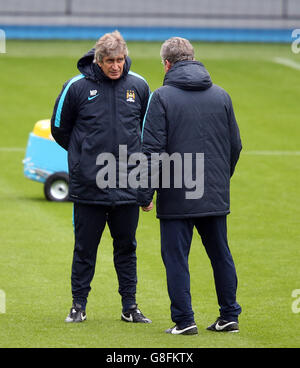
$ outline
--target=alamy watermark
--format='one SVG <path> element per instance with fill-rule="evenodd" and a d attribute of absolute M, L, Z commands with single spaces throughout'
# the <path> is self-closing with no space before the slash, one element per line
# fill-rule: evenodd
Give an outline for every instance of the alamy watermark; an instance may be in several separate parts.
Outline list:
<path fill-rule="evenodd" d="M 292 38 L 295 39 L 292 43 L 291 48 L 293 53 L 297 54 L 300 53 L 300 29 L 294 29 L 292 33 Z"/>
<path fill-rule="evenodd" d="M 0 314 L 2 314 L 6 313 L 6 295 L 4 291 L 0 289 Z"/>
<path fill-rule="evenodd" d="M 96 176 L 96 181 L 97 185 L 100 189 L 113 188 L 151 188 L 156 189 L 161 188 L 165 189 L 174 188 L 182 188 L 186 189 L 185 196 L 186 199 L 200 199 L 204 193 L 204 153 L 185 153 L 183 154 L 175 152 L 170 155 L 167 153 L 151 153 L 148 157 L 144 154 L 140 152 L 133 153 L 128 156 L 127 145 L 120 145 L 117 159 L 113 153 L 102 153 L 97 156 L 96 165 L 102 166 Z"/>
<path fill-rule="evenodd" d="M 0 29 L 0 53 L 6 53 L 6 37 L 5 32 L 4 30 Z"/>
<path fill-rule="evenodd" d="M 292 306 L 292 312 L 296 314 L 299 313 L 300 313 L 300 289 L 294 289 L 292 292 L 292 298 L 297 298 L 293 301 Z"/>

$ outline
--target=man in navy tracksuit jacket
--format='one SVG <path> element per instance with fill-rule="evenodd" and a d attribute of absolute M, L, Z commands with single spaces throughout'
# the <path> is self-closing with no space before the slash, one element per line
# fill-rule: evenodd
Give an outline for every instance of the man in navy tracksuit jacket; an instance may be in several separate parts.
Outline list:
<path fill-rule="evenodd" d="M 119 188 L 117 176 L 116 187 L 100 187 L 97 183 L 97 174 L 102 167 L 96 159 L 100 153 L 110 153 L 118 163 L 119 155 L 119 145 L 126 146 L 128 155 L 141 150 L 141 127 L 149 96 L 149 86 L 142 77 L 130 71 L 130 61 L 126 44 L 119 32 L 115 31 L 100 38 L 94 48 L 79 60 L 78 67 L 81 74 L 66 82 L 56 102 L 51 122 L 52 134 L 57 143 L 68 151 L 69 179 L 69 199 L 74 202 L 74 223 L 75 243 L 71 276 L 73 305 L 65 322 L 80 322 L 86 319 L 85 307 L 95 269 L 97 250 L 105 225 L 108 224 L 113 241 L 114 255 L 114 263 L 119 283 L 119 292 L 122 298 L 122 321 L 147 323 L 152 322 L 144 316 L 137 307 L 135 296 L 137 280 L 136 259 L 136 241 L 135 237 L 139 214 L 136 189 L 128 187 Z"/>
<path fill-rule="evenodd" d="M 161 54 L 166 73 L 163 86 L 154 92 L 151 96 L 144 122 L 142 137 L 142 150 L 149 160 L 154 153 L 167 153 L 171 157 L 176 158 L 176 154 L 183 158 L 188 153 L 191 164 L 175 175 L 171 168 L 169 174 L 170 187 L 164 187 L 161 180 L 157 195 L 157 216 L 160 220 L 162 256 L 166 268 L 168 289 L 171 302 L 171 316 L 176 325 L 165 332 L 174 334 L 194 334 L 198 332 L 191 303 L 190 282 L 188 260 L 194 225 L 199 233 L 211 262 L 214 274 L 216 290 L 220 309 L 220 316 L 208 329 L 215 331 L 238 331 L 238 319 L 241 309 L 236 300 L 237 277 L 234 264 L 227 241 L 226 216 L 229 212 L 230 178 L 233 174 L 242 147 L 239 132 L 230 97 L 223 89 L 213 84 L 210 77 L 203 64 L 194 60 L 194 51 L 192 46 L 187 40 L 176 37 L 168 40 L 162 45 Z M 148 184 L 148 188 L 139 188 L 139 203 L 145 211 L 151 210 L 154 191 Z M 187 183 L 193 183 L 193 179 L 195 183 L 194 189 Z M 160 176 L 167 174 L 161 169 Z M 182 186 L 177 185 L 181 178 Z"/>

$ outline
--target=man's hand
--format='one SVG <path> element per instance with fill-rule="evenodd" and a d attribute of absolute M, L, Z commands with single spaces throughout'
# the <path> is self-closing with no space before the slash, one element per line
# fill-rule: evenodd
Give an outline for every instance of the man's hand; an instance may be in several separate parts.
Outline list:
<path fill-rule="evenodd" d="M 151 203 L 146 207 L 142 207 L 142 209 L 144 212 L 148 212 L 152 210 L 153 208 L 153 201 L 151 201 Z"/>

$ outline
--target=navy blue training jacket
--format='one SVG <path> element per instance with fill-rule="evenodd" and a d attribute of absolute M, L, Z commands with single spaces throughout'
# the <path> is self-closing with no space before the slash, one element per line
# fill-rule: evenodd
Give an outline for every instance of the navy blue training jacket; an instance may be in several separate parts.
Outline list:
<path fill-rule="evenodd" d="M 130 71 L 131 60 L 127 56 L 122 77 L 117 80 L 112 80 L 105 75 L 97 64 L 93 63 L 94 55 L 94 48 L 84 56 L 78 61 L 78 68 L 81 74 L 73 78 L 65 83 L 61 92 L 56 101 L 51 122 L 51 131 L 56 142 L 68 151 L 69 181 L 69 192 L 70 200 L 76 202 L 101 204 L 111 206 L 125 204 L 136 203 L 137 196 L 136 189 L 119 187 L 117 178 L 116 188 L 109 188 L 100 189 L 96 183 L 96 176 L 102 166 L 96 165 L 97 156 L 102 153 L 113 153 L 118 166 L 119 145 L 126 145 L 128 154 L 141 151 L 141 128 L 150 92 L 147 82 L 139 75 Z"/>
<path fill-rule="evenodd" d="M 157 191 L 157 217 L 164 219 L 224 215 L 230 213 L 230 178 L 234 171 L 242 147 L 240 138 L 239 129 L 236 121 L 230 96 L 220 87 L 212 83 L 210 76 L 203 64 L 197 61 L 182 61 L 174 64 L 165 76 L 164 84 L 151 95 L 147 112 L 145 117 L 142 138 L 142 151 L 150 162 L 151 154 L 165 152 L 169 154 L 178 153 L 183 157 L 185 153 L 192 153 L 192 175 L 196 180 L 196 153 L 204 153 L 204 175 L 202 176 L 203 192 L 198 199 L 187 199 L 186 194 L 195 190 L 185 186 L 184 173 L 184 166 L 182 172 L 182 187 L 175 186 L 174 171 L 170 170 L 170 188 L 162 187 L 162 181 Z M 153 198 L 154 188 L 140 188 L 138 197 L 139 205 L 147 206 Z"/>

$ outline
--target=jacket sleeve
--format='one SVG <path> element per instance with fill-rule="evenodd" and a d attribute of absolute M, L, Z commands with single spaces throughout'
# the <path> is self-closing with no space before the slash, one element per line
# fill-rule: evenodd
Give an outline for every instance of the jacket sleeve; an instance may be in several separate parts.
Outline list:
<path fill-rule="evenodd" d="M 70 138 L 76 117 L 77 111 L 76 101 L 72 87 L 66 82 L 63 87 L 61 92 L 56 100 L 51 120 L 51 133 L 56 142 L 62 147 L 67 150 L 69 145 Z"/>
<path fill-rule="evenodd" d="M 229 95 L 228 96 L 228 104 L 226 105 L 226 109 L 228 118 L 230 134 L 231 155 L 230 162 L 230 175 L 232 176 L 235 170 L 236 165 L 239 159 L 240 153 L 242 149 L 242 145 L 241 141 L 239 128 L 236 120 L 234 111 L 231 99 Z"/>
<path fill-rule="evenodd" d="M 151 166 L 151 154 L 154 153 L 160 154 L 166 151 L 167 143 L 167 125 L 165 109 L 157 91 L 150 95 L 145 116 L 143 123 L 142 136 L 142 153 L 147 159 L 147 166 L 148 183 L 147 188 L 140 187 L 138 190 L 138 204 L 141 206 L 148 206 L 152 200 L 155 190 L 151 185 L 155 180 L 155 176 L 159 178 L 160 174 L 160 166 L 158 172 L 155 172 Z"/>

